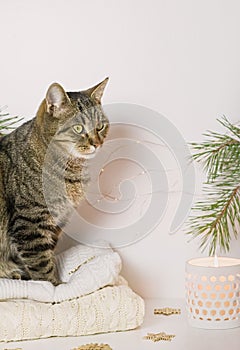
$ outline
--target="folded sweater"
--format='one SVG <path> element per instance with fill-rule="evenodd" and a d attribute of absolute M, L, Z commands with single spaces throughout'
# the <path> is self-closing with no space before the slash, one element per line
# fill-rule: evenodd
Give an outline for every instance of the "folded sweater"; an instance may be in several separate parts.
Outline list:
<path fill-rule="evenodd" d="M 36 339 L 57 336 L 77 336 L 119 331 L 124 331 L 134 329 L 142 324 L 144 316 L 144 301 L 126 285 L 118 285 L 120 286 L 106 287 L 88 295 L 59 303 L 54 304 L 38 302 L 31 300 L 12 300 L 0 302 L 0 341 L 14 341 Z"/>
<path fill-rule="evenodd" d="M 61 253 L 57 257 L 57 266 L 60 278 L 63 283 L 55 287 L 50 282 L 44 281 L 32 281 L 4 279 L 0 279 L 0 300 L 17 299 L 30 299 L 43 302 L 59 302 L 72 299 L 78 297 L 91 293 L 107 285 L 113 285 L 117 282 L 121 268 L 121 261 L 120 256 L 109 248 L 94 248 L 85 246 L 80 244 Z"/>

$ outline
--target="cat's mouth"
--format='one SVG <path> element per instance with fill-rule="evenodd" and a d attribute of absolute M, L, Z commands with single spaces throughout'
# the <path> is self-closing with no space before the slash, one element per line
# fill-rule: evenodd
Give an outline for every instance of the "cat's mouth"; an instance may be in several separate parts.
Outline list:
<path fill-rule="evenodd" d="M 81 146 L 72 148 L 71 153 L 74 156 L 78 158 L 89 159 L 93 158 L 96 155 L 97 151 L 98 148 L 94 147 L 96 146 L 89 145 L 91 146 Z"/>
<path fill-rule="evenodd" d="M 78 147 L 79 151 L 81 154 L 85 154 L 86 155 L 95 153 L 96 149 L 94 146 L 90 145 L 91 146 L 82 146 Z"/>

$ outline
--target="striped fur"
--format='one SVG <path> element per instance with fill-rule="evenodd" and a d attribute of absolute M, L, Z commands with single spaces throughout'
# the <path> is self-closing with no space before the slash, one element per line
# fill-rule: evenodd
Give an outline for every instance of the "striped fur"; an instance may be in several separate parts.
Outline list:
<path fill-rule="evenodd" d="M 106 78 L 103 82 L 88 90 L 80 92 L 65 92 L 59 84 L 55 83 L 50 86 L 35 118 L 22 125 L 11 133 L 0 138 L 0 278 L 8 278 L 42 280 L 47 280 L 56 285 L 60 282 L 57 275 L 54 253 L 58 238 L 72 211 L 72 206 L 77 206 L 84 195 L 84 187 L 88 180 L 86 159 L 94 155 L 105 139 L 109 125 L 108 121 L 101 107 L 101 99 L 107 80 Z M 44 183 L 46 187 L 44 193 Z M 65 188 L 66 192 L 61 190 Z"/>

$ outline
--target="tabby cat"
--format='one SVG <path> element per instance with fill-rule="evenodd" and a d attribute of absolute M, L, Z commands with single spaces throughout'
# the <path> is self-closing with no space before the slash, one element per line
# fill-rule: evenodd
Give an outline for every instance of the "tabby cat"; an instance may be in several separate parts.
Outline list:
<path fill-rule="evenodd" d="M 54 252 L 59 236 L 71 213 L 72 207 L 76 207 L 84 196 L 84 188 L 89 179 L 86 159 L 93 157 L 105 139 L 109 126 L 109 122 L 102 109 L 101 100 L 108 78 L 90 89 L 79 92 L 66 92 L 58 83 L 53 83 L 49 88 L 45 98 L 41 104 L 35 117 L 19 127 L 11 133 L 0 138 L 0 278 L 8 278 L 30 280 L 47 280 L 56 285 L 60 283 L 56 268 Z"/>

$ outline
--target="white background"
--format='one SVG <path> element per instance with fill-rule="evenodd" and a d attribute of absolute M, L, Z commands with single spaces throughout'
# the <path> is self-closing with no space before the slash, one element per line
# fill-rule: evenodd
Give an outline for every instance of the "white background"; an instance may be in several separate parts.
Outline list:
<path fill-rule="evenodd" d="M 58 81 L 68 90 L 77 90 L 87 88 L 109 75 L 110 81 L 104 97 L 104 103 L 121 102 L 135 103 L 154 109 L 169 119 L 179 130 L 187 142 L 203 140 L 201 134 L 208 129 L 221 130 L 215 119 L 224 114 L 234 122 L 240 120 L 240 23 L 239 19 L 240 1 L 232 0 L 167 0 L 94 0 L 43 0 L 39 1 L 23 0 L 0 0 L 0 105 L 9 105 L 9 113 L 23 116 L 27 119 L 33 117 L 51 82 Z M 170 237 L 169 232 L 169 215 L 152 233 L 138 243 L 119 250 L 123 260 L 123 273 L 134 289 L 144 297 L 182 297 L 184 293 L 184 267 L 186 259 L 200 255 L 196 242 L 189 243 L 182 230 Z M 230 255 L 240 257 L 239 241 L 234 241 Z"/>

